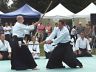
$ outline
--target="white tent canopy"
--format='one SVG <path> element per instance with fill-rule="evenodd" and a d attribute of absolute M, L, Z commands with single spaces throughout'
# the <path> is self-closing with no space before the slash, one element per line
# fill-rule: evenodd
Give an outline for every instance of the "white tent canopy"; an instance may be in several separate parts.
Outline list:
<path fill-rule="evenodd" d="M 58 4 L 55 8 L 45 14 L 44 18 L 49 18 L 47 17 L 51 18 L 49 17 L 54 18 L 55 17 L 60 18 L 64 18 L 62 17 L 66 18 L 72 15 L 74 15 L 74 13 L 73 13 L 66 8 L 61 4 Z"/>
<path fill-rule="evenodd" d="M 96 5 L 93 3 L 92 3 L 89 5 L 84 9 L 76 14 L 75 13 L 75 17 L 79 17 L 84 18 L 85 17 L 86 18 L 90 18 L 90 14 L 96 13 Z"/>
<path fill-rule="evenodd" d="M 0 14 L 4 14 L 1 10 L 0 13 Z"/>

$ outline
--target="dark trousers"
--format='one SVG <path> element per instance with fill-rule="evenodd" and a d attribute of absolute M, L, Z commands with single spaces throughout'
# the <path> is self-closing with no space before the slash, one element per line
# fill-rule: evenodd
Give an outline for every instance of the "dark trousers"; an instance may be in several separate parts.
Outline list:
<path fill-rule="evenodd" d="M 49 53 L 45 52 L 45 55 L 46 59 L 49 59 L 52 52 L 47 52 Z"/>
<path fill-rule="evenodd" d="M 76 66 L 82 66 L 81 62 L 77 59 L 76 58 L 73 52 L 72 47 L 70 44 L 70 42 L 66 43 L 62 43 L 58 44 L 56 48 L 55 48 L 51 54 L 51 55 L 47 64 L 46 68 L 52 69 L 55 68 L 62 68 L 63 66 L 62 62 L 65 62 L 68 66 L 72 68 L 76 68 Z"/>
<path fill-rule="evenodd" d="M 77 54 L 77 57 L 92 57 L 92 55 L 86 51 L 88 50 L 86 49 L 79 48 L 79 49 L 81 52 L 81 54 Z"/>
<path fill-rule="evenodd" d="M 31 53 L 26 45 L 21 45 L 21 48 L 18 44 L 18 39 L 15 39 L 15 42 L 14 39 L 11 43 L 12 50 L 11 63 L 11 69 L 19 70 L 32 69 L 36 67 L 37 65 L 34 60 Z M 17 40 L 17 41 L 16 42 L 16 40 Z"/>
<path fill-rule="evenodd" d="M 0 51 L 0 53 L 3 57 L 3 60 L 9 60 L 8 55 L 9 55 L 8 51 Z"/>

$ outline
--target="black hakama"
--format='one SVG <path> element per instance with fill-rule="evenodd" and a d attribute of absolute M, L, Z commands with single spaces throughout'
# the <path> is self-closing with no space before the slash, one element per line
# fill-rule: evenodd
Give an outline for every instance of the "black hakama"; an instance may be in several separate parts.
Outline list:
<path fill-rule="evenodd" d="M 79 49 L 81 52 L 81 54 L 77 54 L 77 57 L 92 57 L 92 56 L 89 52 L 88 54 L 87 48 L 84 49 L 80 48 Z"/>
<path fill-rule="evenodd" d="M 70 42 L 66 43 L 59 43 L 56 48 L 55 48 L 51 54 L 51 55 L 47 64 L 46 68 L 52 69 L 57 68 L 64 68 L 63 64 L 62 63 L 62 62 L 66 63 L 69 67 L 74 68 L 76 68 L 78 65 L 80 68 L 83 67 L 81 63 L 77 58 L 76 60 L 76 57 L 73 52 L 72 47 L 70 44 Z"/>
<path fill-rule="evenodd" d="M 34 60 L 31 53 L 30 52 L 27 46 L 25 45 L 23 45 L 19 46 L 17 39 L 13 39 L 13 41 L 11 43 L 12 51 L 11 64 L 11 69 L 20 70 L 30 69 L 34 69 L 37 65 Z"/>

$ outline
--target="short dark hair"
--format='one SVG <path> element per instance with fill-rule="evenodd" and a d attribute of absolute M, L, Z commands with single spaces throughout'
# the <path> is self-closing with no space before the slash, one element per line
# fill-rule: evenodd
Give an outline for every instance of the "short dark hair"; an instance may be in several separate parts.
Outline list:
<path fill-rule="evenodd" d="M 64 25 L 65 24 L 65 20 L 59 20 L 59 22 L 60 22 Z"/>

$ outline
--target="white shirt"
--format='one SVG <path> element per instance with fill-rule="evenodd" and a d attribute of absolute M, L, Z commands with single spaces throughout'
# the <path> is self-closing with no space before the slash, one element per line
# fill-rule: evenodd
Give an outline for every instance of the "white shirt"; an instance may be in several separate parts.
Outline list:
<path fill-rule="evenodd" d="M 77 51 L 78 49 L 79 51 L 79 47 L 80 48 L 84 49 L 87 48 L 87 50 L 91 50 L 89 42 L 87 38 L 84 38 L 83 41 L 81 37 L 79 37 L 76 41 L 75 47 Z"/>
<path fill-rule="evenodd" d="M 10 30 L 11 32 L 11 27 L 9 26 L 6 27 L 6 26 L 2 29 L 4 29 L 4 34 L 11 34 L 11 33 Z"/>
<path fill-rule="evenodd" d="M 17 22 L 16 23 L 13 27 L 13 35 L 12 33 L 13 37 L 15 35 L 18 37 L 24 37 L 25 35 L 25 31 L 23 30 L 33 30 L 34 29 L 34 25 L 27 26 L 23 24 L 21 24 Z"/>
<path fill-rule="evenodd" d="M 54 28 L 53 32 L 52 32 L 48 38 L 47 37 L 46 42 L 48 40 L 52 40 L 54 42 L 51 44 L 55 45 L 59 43 L 65 43 L 70 41 L 71 40 L 70 37 L 69 31 L 64 25 L 63 28 L 60 30 L 58 27 Z M 54 37 L 58 37 L 56 38 L 54 40 Z"/>
<path fill-rule="evenodd" d="M 37 41 L 35 41 L 34 45 L 33 43 L 31 40 L 28 44 L 33 44 L 33 45 L 28 45 L 28 47 L 31 53 L 33 52 L 38 53 L 40 53 L 39 42 Z M 35 50 L 37 51 L 34 51 Z"/>
<path fill-rule="evenodd" d="M 30 31 L 28 30 L 24 30 L 25 34 L 26 34 L 30 35 Z"/>
<path fill-rule="evenodd" d="M 76 29 L 72 28 L 71 33 L 71 35 L 76 35 Z"/>
<path fill-rule="evenodd" d="M 9 42 L 5 40 L 4 39 L 4 44 L 0 39 L 0 51 L 6 51 L 11 52 L 11 48 Z"/>

